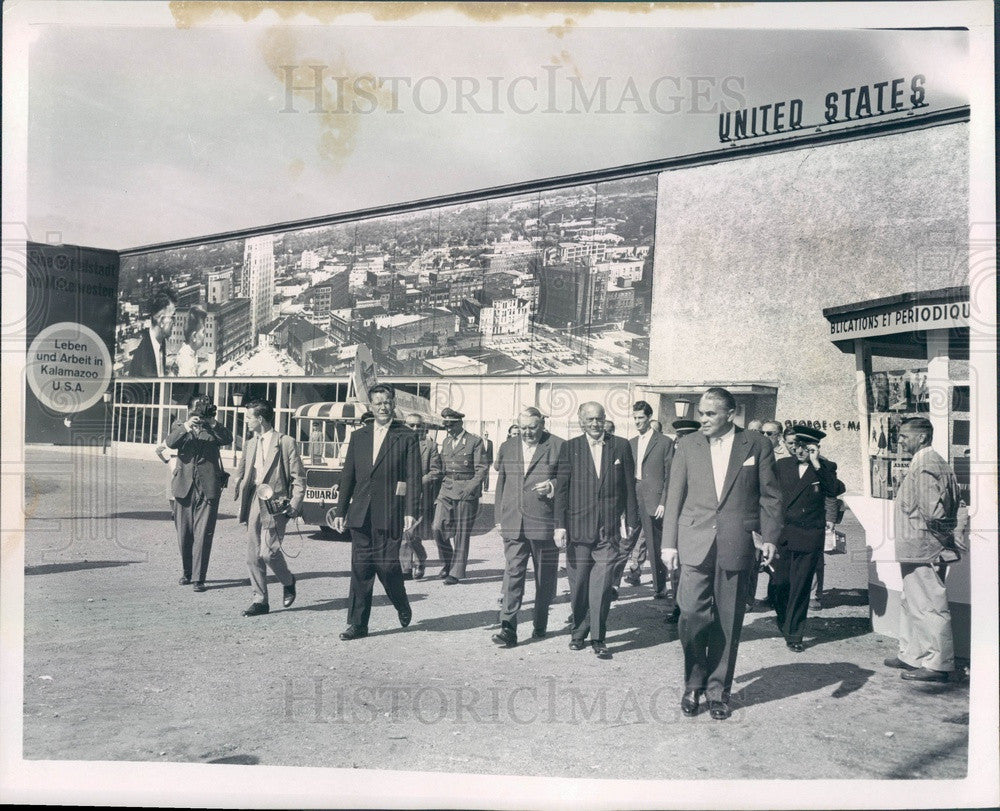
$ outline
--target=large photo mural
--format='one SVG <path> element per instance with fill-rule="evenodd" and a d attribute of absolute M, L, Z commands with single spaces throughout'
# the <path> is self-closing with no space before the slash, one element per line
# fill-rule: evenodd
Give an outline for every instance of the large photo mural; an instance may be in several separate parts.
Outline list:
<path fill-rule="evenodd" d="M 519 195 L 218 242 L 126 252 L 122 256 L 115 371 L 118 377 L 147 378 L 338 376 L 350 373 L 359 344 L 371 348 L 379 374 L 415 376 L 556 375 L 647 375 L 657 183 L 654 174 Z"/>

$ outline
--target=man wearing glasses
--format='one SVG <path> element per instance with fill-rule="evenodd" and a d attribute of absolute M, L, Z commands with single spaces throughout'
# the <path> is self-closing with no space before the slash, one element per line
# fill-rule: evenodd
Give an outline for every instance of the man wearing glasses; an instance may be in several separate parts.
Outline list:
<path fill-rule="evenodd" d="M 782 427 L 780 423 L 772 420 L 763 423 L 760 430 L 762 434 L 769 439 L 774 450 L 775 459 L 790 458 L 791 455 L 789 450 L 782 441 L 783 437 Z"/>

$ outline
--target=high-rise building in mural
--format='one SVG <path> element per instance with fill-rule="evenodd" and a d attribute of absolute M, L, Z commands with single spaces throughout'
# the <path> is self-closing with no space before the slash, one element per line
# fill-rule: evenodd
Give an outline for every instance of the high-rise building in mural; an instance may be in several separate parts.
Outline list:
<path fill-rule="evenodd" d="M 268 234 L 245 239 L 244 247 L 244 261 L 242 277 L 241 295 L 251 300 L 251 334 L 256 335 L 259 329 L 272 320 L 272 307 L 274 292 L 275 261 L 274 256 L 274 234 Z"/>

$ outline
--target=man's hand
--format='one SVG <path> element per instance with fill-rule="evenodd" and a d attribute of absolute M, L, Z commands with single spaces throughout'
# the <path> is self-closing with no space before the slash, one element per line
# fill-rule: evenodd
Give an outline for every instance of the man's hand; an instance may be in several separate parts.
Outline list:
<path fill-rule="evenodd" d="M 806 448 L 808 454 L 808 458 L 813 467 L 816 469 L 820 469 L 819 456 L 820 454 L 818 445 L 814 444 L 809 444 Z"/>
<path fill-rule="evenodd" d="M 283 513 L 290 519 L 294 519 L 300 515 L 299 511 L 293 508 L 289 504 L 284 508 Z"/>
<path fill-rule="evenodd" d="M 658 505 L 654 513 L 654 519 L 663 519 L 665 512 L 665 507 L 662 505 Z"/>
<path fill-rule="evenodd" d="M 414 516 L 410 515 L 404 515 L 403 528 L 404 532 L 410 532 L 415 525 L 415 520 Z"/>
<path fill-rule="evenodd" d="M 498 534 L 501 533 L 501 525 L 500 523 L 496 523 L 494 527 L 494 528 Z"/>
<path fill-rule="evenodd" d="M 556 546 L 559 550 L 563 550 L 566 548 L 567 540 L 567 531 L 564 529 L 555 529 L 554 534 L 554 541 Z"/>
<path fill-rule="evenodd" d="M 670 548 L 664 547 L 661 551 L 661 559 L 668 571 L 675 571 L 678 567 L 678 553 L 676 548 Z"/>
<path fill-rule="evenodd" d="M 201 419 L 196 416 L 191 416 L 184 424 L 185 429 L 190 433 L 195 433 L 201 425 Z"/>
<path fill-rule="evenodd" d="M 341 516 L 334 517 L 333 526 L 334 531 L 340 534 L 344 534 L 345 530 L 346 519 Z"/>
<path fill-rule="evenodd" d="M 762 563 L 767 567 L 771 566 L 776 556 L 776 546 L 771 543 L 764 543 L 761 548 L 762 556 Z"/>

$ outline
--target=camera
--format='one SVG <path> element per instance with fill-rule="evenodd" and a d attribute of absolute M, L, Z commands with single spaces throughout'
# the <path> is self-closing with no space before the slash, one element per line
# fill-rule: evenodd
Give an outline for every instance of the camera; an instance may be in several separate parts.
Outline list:
<path fill-rule="evenodd" d="M 273 487 L 265 483 L 263 483 L 257 486 L 256 493 L 257 497 L 263 505 L 265 510 L 271 515 L 275 515 L 283 513 L 290 504 L 290 499 L 286 497 L 273 497 Z"/>
<path fill-rule="evenodd" d="M 194 401 L 190 407 L 190 416 L 195 417 L 199 417 L 203 419 L 211 419 L 215 417 L 217 412 L 217 407 L 208 396 L 200 396 Z"/>

